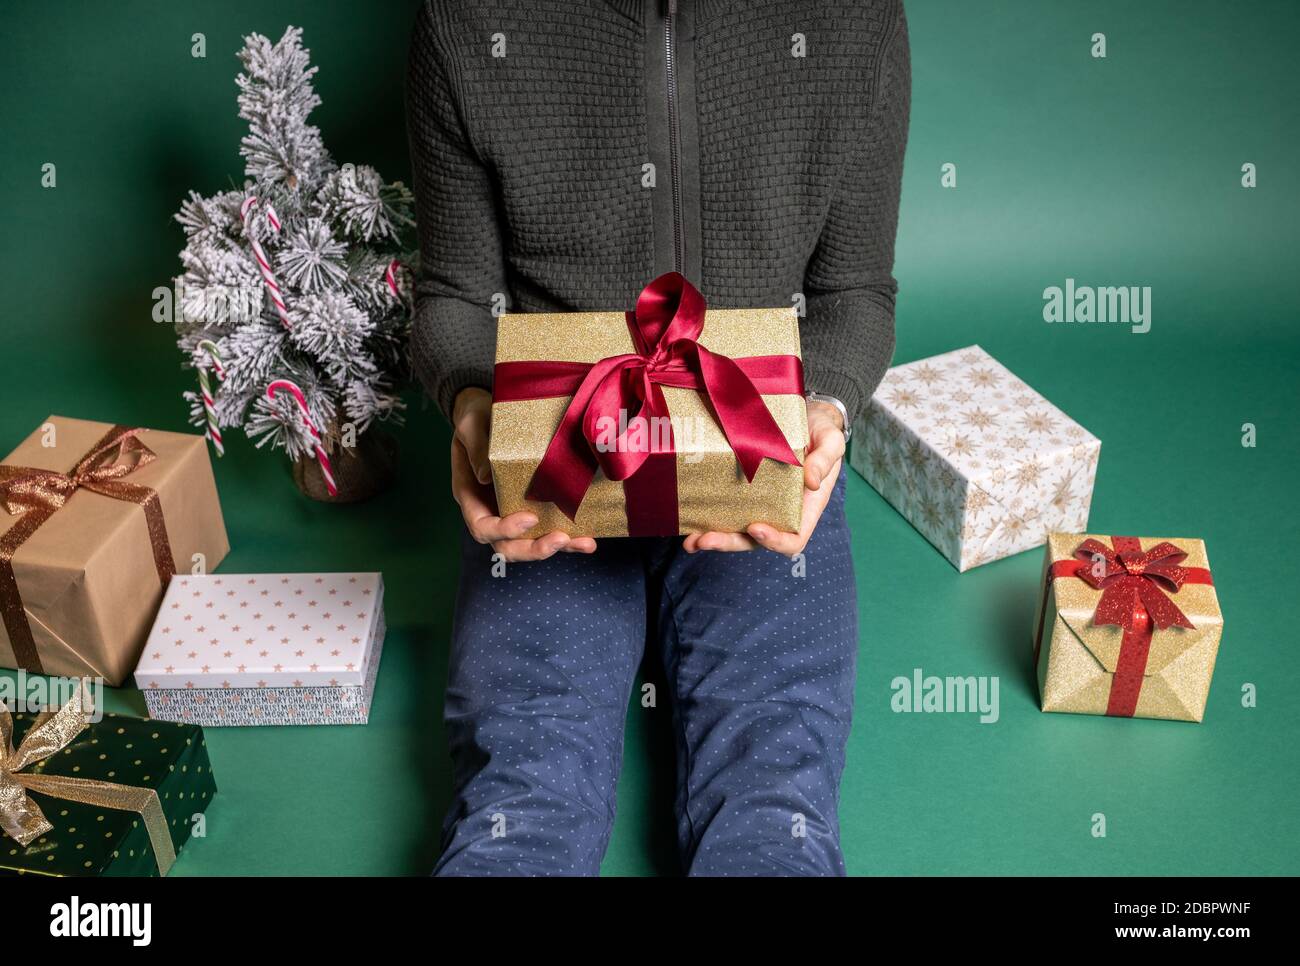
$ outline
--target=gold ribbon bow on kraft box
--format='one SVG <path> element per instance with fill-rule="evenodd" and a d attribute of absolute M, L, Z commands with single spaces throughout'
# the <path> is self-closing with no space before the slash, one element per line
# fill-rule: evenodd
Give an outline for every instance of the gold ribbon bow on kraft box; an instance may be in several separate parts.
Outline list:
<path fill-rule="evenodd" d="M 51 416 L 0 464 L 0 666 L 71 677 L 96 676 L 117 687 L 132 673 L 170 576 L 181 566 L 188 571 L 199 553 L 206 570 L 216 567 L 229 548 L 204 437 Z"/>
<path fill-rule="evenodd" d="M 203 811 L 216 791 L 200 727 L 107 715 L 101 723 L 88 723 L 89 697 L 83 681 L 72 698 L 55 711 L 35 715 L 13 714 L 0 703 L 0 872 L 52 875 L 166 875 L 190 832 L 195 815 Z"/>
<path fill-rule="evenodd" d="M 1034 640 L 1034 655 L 1043 711 L 1202 721 L 1223 628 L 1223 619 L 1203 541 L 1184 538 L 1161 539 L 1098 535 L 1051 533 L 1048 537 L 1041 595 Z"/>

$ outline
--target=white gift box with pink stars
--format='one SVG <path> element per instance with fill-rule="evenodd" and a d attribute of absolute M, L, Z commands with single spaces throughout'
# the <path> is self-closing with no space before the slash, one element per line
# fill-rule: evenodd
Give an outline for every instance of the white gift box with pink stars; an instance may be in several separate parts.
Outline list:
<path fill-rule="evenodd" d="M 171 580 L 134 676 L 153 718 L 209 726 L 238 725 L 355 724 L 367 722 L 385 634 L 382 575 L 377 573 L 178 575 Z"/>
<path fill-rule="evenodd" d="M 891 368 L 855 426 L 849 463 L 960 571 L 1043 545 L 1049 532 L 1085 532 L 1100 449 L 1099 440 L 976 345 Z"/>

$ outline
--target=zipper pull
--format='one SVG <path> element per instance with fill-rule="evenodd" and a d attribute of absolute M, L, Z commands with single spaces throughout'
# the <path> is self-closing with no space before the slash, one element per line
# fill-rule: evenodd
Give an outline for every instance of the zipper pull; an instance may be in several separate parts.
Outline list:
<path fill-rule="evenodd" d="M 667 16 L 670 18 L 675 18 L 677 14 L 677 0 L 667 0 Z"/>

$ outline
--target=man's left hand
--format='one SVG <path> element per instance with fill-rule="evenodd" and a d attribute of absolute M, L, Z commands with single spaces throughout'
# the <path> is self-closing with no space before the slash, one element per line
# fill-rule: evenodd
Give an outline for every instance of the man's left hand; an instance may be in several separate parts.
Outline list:
<path fill-rule="evenodd" d="M 800 532 L 796 533 L 781 532 L 766 524 L 753 524 L 743 533 L 710 532 L 688 534 L 682 545 L 689 554 L 703 549 L 730 552 L 750 550 L 760 547 L 789 556 L 803 552 L 829 500 L 840 471 L 845 448 L 844 426 L 839 410 L 825 402 L 807 401 L 809 447 L 804 460 L 804 490 Z"/>

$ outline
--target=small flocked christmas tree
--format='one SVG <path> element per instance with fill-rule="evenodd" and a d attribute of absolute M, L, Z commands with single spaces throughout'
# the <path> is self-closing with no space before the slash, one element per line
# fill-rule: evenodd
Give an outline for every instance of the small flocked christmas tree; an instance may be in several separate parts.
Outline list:
<path fill-rule="evenodd" d="M 406 377 L 406 345 L 409 321 L 404 268 L 414 258 L 401 250 L 405 233 L 412 224 L 412 195 L 401 182 L 388 184 L 369 166 L 334 163 L 309 115 L 321 101 L 313 90 L 309 51 L 301 47 L 301 29 L 290 27 L 277 44 L 258 34 L 248 36 L 239 57 L 245 70 L 237 77 L 239 114 L 251 128 L 240 144 L 247 180 L 243 188 L 203 197 L 192 191 L 176 216 L 186 234 L 176 319 L 178 342 L 190 366 L 220 371 L 221 380 L 207 380 L 214 393 L 209 414 L 199 392 L 186 392 L 195 426 L 242 427 L 258 446 L 282 447 L 296 462 L 313 459 L 314 442 L 293 396 L 286 392 L 269 399 L 266 389 L 273 380 L 289 379 L 302 389 L 312 419 L 331 454 L 377 420 L 400 419 L 403 406 L 398 393 Z M 205 346 L 204 341 L 215 344 L 219 368 Z M 277 285 L 283 312 L 272 296 Z"/>

